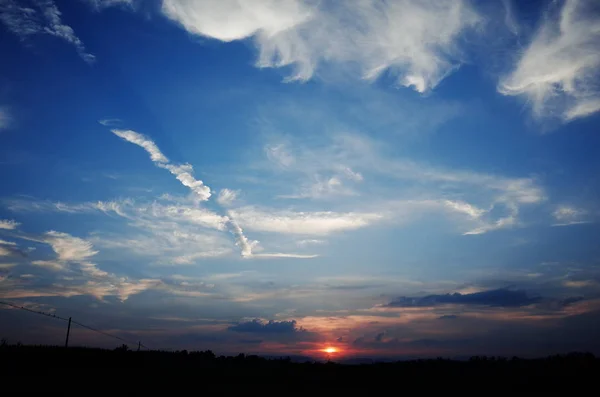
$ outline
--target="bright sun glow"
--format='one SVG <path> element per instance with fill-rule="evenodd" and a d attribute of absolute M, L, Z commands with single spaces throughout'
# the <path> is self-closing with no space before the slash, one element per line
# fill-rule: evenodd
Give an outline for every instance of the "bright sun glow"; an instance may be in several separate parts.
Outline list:
<path fill-rule="evenodd" d="M 338 350 L 336 348 L 332 347 L 328 347 L 323 350 L 323 351 L 329 354 L 336 353 Z"/>

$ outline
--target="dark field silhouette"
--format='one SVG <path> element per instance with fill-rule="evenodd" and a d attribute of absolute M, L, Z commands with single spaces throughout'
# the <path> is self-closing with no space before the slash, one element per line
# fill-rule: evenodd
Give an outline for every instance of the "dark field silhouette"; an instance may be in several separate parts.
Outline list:
<path fill-rule="evenodd" d="M 69 368 L 69 374 L 83 369 L 88 375 L 90 368 L 117 368 L 159 370 L 163 373 L 173 372 L 194 374 L 209 383 L 225 376 L 234 384 L 263 383 L 272 382 L 294 384 L 299 387 L 317 383 L 343 388 L 358 386 L 384 386 L 390 384 L 420 384 L 424 387 L 451 387 L 470 385 L 480 385 L 488 390 L 509 387 L 535 386 L 539 388 L 567 387 L 572 391 L 577 388 L 593 384 L 600 374 L 600 360 L 588 353 L 573 353 L 538 359 L 530 359 L 487 357 L 475 357 L 462 361 L 438 358 L 434 359 L 353 365 L 318 361 L 295 362 L 288 358 L 266 358 L 254 355 L 217 356 L 211 351 L 188 352 L 144 351 L 131 351 L 124 345 L 113 350 L 77 347 L 13 345 L 3 344 L 0 348 L 0 366 L 6 370 L 29 374 L 43 372 L 47 375 Z"/>

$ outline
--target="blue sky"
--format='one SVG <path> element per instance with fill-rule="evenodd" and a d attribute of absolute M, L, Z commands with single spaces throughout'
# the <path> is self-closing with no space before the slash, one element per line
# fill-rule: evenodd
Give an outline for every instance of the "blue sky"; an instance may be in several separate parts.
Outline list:
<path fill-rule="evenodd" d="M 459 356 L 472 354 L 537 355 L 576 350 L 600 351 L 589 326 L 600 321 L 600 279 L 598 235 L 600 84 L 600 13 L 593 1 L 539 2 L 333 1 L 37 0 L 0 0 L 0 177 L 0 296 L 3 301 L 65 316 L 153 347 L 318 356 L 326 346 L 335 346 L 341 356 Z M 7 307 L 0 310 L 3 337 L 30 343 L 61 343 L 64 324 Z M 115 341 L 77 328 L 72 343 L 111 347 Z"/>

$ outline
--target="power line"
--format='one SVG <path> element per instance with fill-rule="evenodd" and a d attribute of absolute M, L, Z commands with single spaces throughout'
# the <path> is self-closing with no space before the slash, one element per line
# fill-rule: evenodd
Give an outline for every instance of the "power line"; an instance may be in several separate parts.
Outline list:
<path fill-rule="evenodd" d="M 134 342 L 126 340 L 126 339 L 120 337 L 101 330 L 95 328 L 81 323 L 74 320 L 71 322 L 82 327 L 88 329 L 92 331 L 97 332 L 106 336 L 114 338 L 126 343 L 132 344 L 136 344 Z M 149 350 L 150 349 L 145 346 L 141 344 L 140 345 Z"/>
<path fill-rule="evenodd" d="M 6 302 L 4 302 L 0 301 L 0 304 L 2 304 L 13 307 L 14 308 L 20 309 L 37 314 L 38 314 L 58 319 L 65 321 L 67 321 L 70 319 L 53 314 L 40 311 L 33 310 L 22 306 L 20 306 Z"/>
<path fill-rule="evenodd" d="M 72 318 L 66 318 L 53 314 L 35 310 L 20 306 L 7 302 L 0 301 L 0 304 L 6 305 L 14 308 L 19 309 L 33 313 L 43 315 L 49 317 L 54 318 L 65 321 L 69 321 L 79 326 L 87 329 L 121 341 L 135 346 L 136 342 L 129 341 L 116 335 L 106 332 L 71 319 Z M 148 350 L 152 350 L 140 342 L 137 342 L 141 348 L 143 347 Z"/>

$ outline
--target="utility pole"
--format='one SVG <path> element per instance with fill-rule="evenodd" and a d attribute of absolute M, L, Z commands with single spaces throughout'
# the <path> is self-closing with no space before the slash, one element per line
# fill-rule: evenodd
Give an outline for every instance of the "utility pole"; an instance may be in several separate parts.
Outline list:
<path fill-rule="evenodd" d="M 65 347 L 66 348 L 68 347 L 69 337 L 71 325 L 71 317 L 69 317 L 68 323 L 68 327 L 66 336 Z"/>
<path fill-rule="evenodd" d="M 138 347 L 137 351 L 140 351 L 141 347 L 141 341 L 138 341 Z"/>

